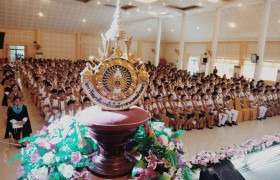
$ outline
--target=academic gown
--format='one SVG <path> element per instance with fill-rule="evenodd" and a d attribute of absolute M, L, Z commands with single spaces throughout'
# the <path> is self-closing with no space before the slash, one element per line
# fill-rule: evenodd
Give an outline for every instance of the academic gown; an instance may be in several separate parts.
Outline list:
<path fill-rule="evenodd" d="M 5 94 L 5 92 L 9 92 L 10 93 L 11 92 L 11 88 L 9 87 L 5 87 L 4 90 L 4 95 L 2 101 L 2 106 L 8 106 L 8 96 L 9 95 Z"/>
<path fill-rule="evenodd" d="M 21 105 L 23 106 L 21 111 L 19 113 L 15 112 L 13 108 L 11 107 L 8 108 L 7 115 L 7 122 L 6 131 L 4 139 L 8 139 L 9 137 L 9 133 L 13 133 L 12 122 L 11 124 L 10 120 L 15 119 L 17 121 L 22 121 L 24 117 L 26 117 L 28 118 L 27 122 L 23 125 L 22 131 L 22 135 L 23 139 L 25 137 L 31 136 L 30 135 L 32 132 L 31 126 L 28 113 L 27 108 L 25 105 Z"/>

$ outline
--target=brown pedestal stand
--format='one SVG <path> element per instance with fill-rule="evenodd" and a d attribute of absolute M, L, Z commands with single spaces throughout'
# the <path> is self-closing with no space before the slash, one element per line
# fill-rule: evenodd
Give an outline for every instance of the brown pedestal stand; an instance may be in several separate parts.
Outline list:
<path fill-rule="evenodd" d="M 144 110 L 137 107 L 133 107 L 128 110 L 122 111 L 106 111 L 94 106 L 83 111 L 78 118 L 79 121 L 90 128 L 92 137 L 97 141 L 100 151 L 101 152 L 95 154 L 92 159 L 92 163 L 89 169 L 94 175 L 105 178 L 113 178 L 125 176 L 131 172 L 133 166 L 127 159 L 125 155 L 125 147 L 130 141 L 137 131 L 138 127 L 146 123 L 149 118 L 149 114 Z"/>

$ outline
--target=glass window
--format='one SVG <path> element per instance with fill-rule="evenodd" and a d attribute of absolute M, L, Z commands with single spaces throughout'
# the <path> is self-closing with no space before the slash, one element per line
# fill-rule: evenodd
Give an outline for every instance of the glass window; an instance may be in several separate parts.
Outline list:
<path fill-rule="evenodd" d="M 14 46 L 10 46 L 10 52 L 11 62 L 13 62 L 17 59 L 24 59 L 24 46 L 18 46 L 12 45 Z"/>
<path fill-rule="evenodd" d="M 244 61 L 244 62 L 242 75 L 246 78 L 251 79 L 254 77 L 255 65 L 255 63 L 251 63 L 251 60 L 247 59 Z"/>
<path fill-rule="evenodd" d="M 239 64 L 239 60 L 234 59 L 218 58 L 220 59 L 216 59 L 215 64 L 216 67 L 218 71 L 218 75 L 221 76 L 226 75 L 228 78 L 233 76 L 234 68 L 234 66 Z"/>
<path fill-rule="evenodd" d="M 198 73 L 199 69 L 199 57 L 190 57 L 189 59 L 188 68 L 187 66 L 187 71 L 190 72 L 191 75 Z"/>

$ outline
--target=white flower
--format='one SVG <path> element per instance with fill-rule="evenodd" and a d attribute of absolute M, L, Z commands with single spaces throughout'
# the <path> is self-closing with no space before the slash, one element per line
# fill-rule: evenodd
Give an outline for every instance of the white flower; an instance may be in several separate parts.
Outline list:
<path fill-rule="evenodd" d="M 164 146 L 168 146 L 168 141 L 169 141 L 167 137 L 168 136 L 162 135 L 161 134 L 159 138 L 161 139 Z"/>
<path fill-rule="evenodd" d="M 183 162 L 187 162 L 187 160 L 186 155 L 182 155 L 181 158 L 181 159 Z"/>
<path fill-rule="evenodd" d="M 169 128 L 165 128 L 164 130 L 165 134 L 166 132 L 168 136 L 171 136 L 173 133 L 171 129 Z"/>
<path fill-rule="evenodd" d="M 73 118 L 69 116 L 63 116 L 60 120 L 60 126 L 61 124 L 60 128 L 61 127 L 64 129 L 69 129 L 71 124 L 73 123 Z"/>
<path fill-rule="evenodd" d="M 162 131 L 164 127 L 164 123 L 160 122 L 156 122 L 158 123 L 153 123 L 153 126 L 154 130 L 158 131 Z"/>
<path fill-rule="evenodd" d="M 57 144 L 63 139 L 56 137 L 54 138 L 49 142 L 52 144 Z"/>
<path fill-rule="evenodd" d="M 50 165 L 53 161 L 54 160 L 54 156 L 53 152 L 49 152 L 45 154 L 42 159 L 43 159 L 43 161 L 46 165 Z"/>
<path fill-rule="evenodd" d="M 43 180 L 47 180 L 48 178 L 48 168 L 44 166 L 45 167 L 43 167 L 39 169 L 39 173 L 38 174 L 40 179 Z"/>
<path fill-rule="evenodd" d="M 57 127 L 55 123 L 53 123 L 48 126 L 48 130 L 49 134 L 52 134 Z"/>
<path fill-rule="evenodd" d="M 61 164 L 58 168 L 58 170 L 65 178 L 70 179 L 73 175 L 74 171 L 74 167 L 72 165 L 68 165 L 63 163 L 64 164 Z"/>
<path fill-rule="evenodd" d="M 31 170 L 31 172 L 27 175 L 27 179 L 31 179 L 29 180 L 35 179 L 46 180 L 50 179 L 48 177 L 48 168 L 45 166 L 40 168 L 35 168 Z"/>
<path fill-rule="evenodd" d="M 174 151 L 175 145 L 173 142 L 170 142 L 167 149 L 172 151 L 173 149 Z"/>

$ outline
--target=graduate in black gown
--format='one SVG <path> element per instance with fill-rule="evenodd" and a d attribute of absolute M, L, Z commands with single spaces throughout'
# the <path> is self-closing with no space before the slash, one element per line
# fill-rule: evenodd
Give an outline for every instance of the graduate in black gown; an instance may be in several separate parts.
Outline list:
<path fill-rule="evenodd" d="M 11 79 L 7 79 L 4 84 L 4 93 L 2 101 L 2 106 L 8 106 L 8 99 L 9 95 L 12 90 L 10 86 L 10 82 L 14 82 L 13 79 L 9 80 Z"/>
<path fill-rule="evenodd" d="M 28 113 L 27 108 L 25 105 L 21 104 L 21 100 L 19 97 L 15 97 L 13 100 L 13 106 L 9 107 L 7 111 L 7 124 L 5 136 L 4 139 L 10 138 L 10 135 L 12 135 L 15 140 L 19 141 L 22 133 L 22 137 L 29 137 L 32 132 L 30 121 Z"/>

